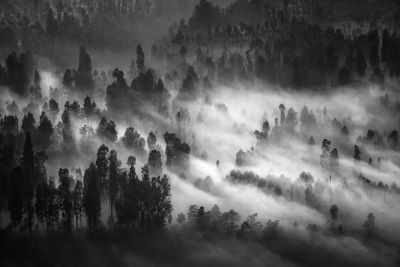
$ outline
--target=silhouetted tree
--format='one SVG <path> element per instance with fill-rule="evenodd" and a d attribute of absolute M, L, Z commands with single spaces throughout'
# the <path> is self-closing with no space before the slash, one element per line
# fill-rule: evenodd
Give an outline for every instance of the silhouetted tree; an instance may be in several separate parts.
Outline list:
<path fill-rule="evenodd" d="M 97 228 L 99 224 L 100 220 L 101 209 L 100 186 L 100 180 L 97 171 L 96 166 L 92 162 L 89 167 L 85 172 L 84 177 L 84 185 L 83 204 L 87 218 L 87 223 L 89 228 Z"/>
<path fill-rule="evenodd" d="M 57 102 L 53 99 L 50 99 L 49 102 L 49 109 L 52 120 L 54 121 L 57 116 L 58 115 L 60 110 L 59 111 L 59 106 Z"/>
<path fill-rule="evenodd" d="M 108 158 L 109 148 L 105 145 L 104 144 L 99 147 L 97 154 L 96 165 L 97 168 L 96 173 L 98 176 L 99 183 L 100 189 L 104 192 L 108 191 L 109 182 L 108 178 L 109 166 Z"/>
<path fill-rule="evenodd" d="M 117 141 L 117 139 L 118 133 L 116 129 L 116 125 L 114 121 L 111 120 L 109 121 L 108 122 L 106 117 L 102 117 L 96 130 L 97 135 L 102 138 L 106 140 L 106 141 L 113 142 Z"/>
<path fill-rule="evenodd" d="M 152 150 L 149 155 L 148 162 L 149 169 L 150 173 L 150 175 L 156 177 L 161 176 L 162 172 L 162 166 L 161 155 L 160 151 L 156 150 Z"/>
<path fill-rule="evenodd" d="M 361 159 L 361 152 L 358 146 L 356 144 L 354 147 L 354 159 L 358 161 L 362 160 Z"/>
<path fill-rule="evenodd" d="M 136 62 L 136 66 L 139 73 L 143 73 L 145 70 L 145 54 L 144 54 L 142 46 L 139 43 L 136 50 L 137 57 Z"/>
<path fill-rule="evenodd" d="M 72 209 L 75 217 L 75 226 L 77 230 L 78 228 L 78 221 L 81 221 L 83 213 L 83 192 L 84 188 L 83 187 L 83 183 L 79 180 L 78 180 L 75 185 L 73 192 L 73 197 L 72 195 L 73 203 Z"/>
<path fill-rule="evenodd" d="M 28 114 L 24 115 L 23 120 L 22 118 L 22 122 L 21 129 L 25 132 L 29 132 L 34 133 L 35 129 L 36 131 L 35 124 L 35 120 L 32 113 L 28 112 Z"/>
<path fill-rule="evenodd" d="M 10 187 L 8 198 L 8 206 L 9 208 L 11 221 L 13 226 L 19 230 L 22 221 L 24 206 L 24 202 L 23 204 L 24 198 L 23 190 L 24 182 L 23 171 L 21 167 L 17 167 L 11 172 Z"/>
<path fill-rule="evenodd" d="M 366 71 L 367 65 L 365 58 L 364 53 L 361 49 L 357 49 L 356 54 L 356 68 L 357 74 L 361 77 L 363 77 L 364 76 Z"/>
<path fill-rule="evenodd" d="M 185 166 L 189 163 L 190 146 L 185 143 L 182 143 L 180 139 L 176 137 L 176 135 L 175 134 L 171 134 L 167 132 L 168 133 L 165 133 L 164 137 L 166 144 L 166 148 L 165 152 L 166 158 L 166 164 L 168 167 Z"/>
<path fill-rule="evenodd" d="M 67 169 L 59 169 L 59 176 L 60 184 L 58 190 L 59 197 L 61 200 L 61 204 L 60 208 L 62 212 L 62 217 L 65 229 L 68 231 L 70 231 L 72 227 L 73 210 L 73 201 L 71 191 L 71 181 L 72 179 L 69 174 L 69 170 Z"/>
<path fill-rule="evenodd" d="M 92 67 L 91 58 L 89 54 L 87 52 L 84 46 L 80 46 L 79 59 L 79 64 L 78 69 L 75 74 L 74 76 L 75 82 L 75 86 L 78 90 L 91 92 L 94 88 L 94 82 L 92 76 Z"/>
<path fill-rule="evenodd" d="M 26 134 L 26 138 L 23 150 L 22 160 L 21 164 L 23 173 L 23 199 L 24 211 L 27 215 L 28 226 L 29 228 L 29 232 L 32 233 L 33 220 L 34 212 L 33 200 L 34 196 L 34 190 L 35 186 L 34 182 L 34 172 L 35 174 L 34 165 L 34 154 L 32 146 L 31 134 L 28 131 Z"/>
<path fill-rule="evenodd" d="M 50 140 L 52 139 L 50 139 L 54 132 L 53 126 L 52 124 L 43 111 L 40 117 L 39 125 L 37 129 L 38 141 L 37 139 L 39 146 L 40 144 L 41 149 L 46 150 L 49 146 L 51 141 Z"/>
<path fill-rule="evenodd" d="M 108 158 L 109 164 L 109 177 L 108 196 L 110 203 L 110 208 L 111 212 L 110 216 L 112 225 L 114 222 L 114 208 L 115 200 L 119 191 L 118 179 L 120 175 L 120 167 L 121 163 L 118 159 L 117 157 L 117 153 L 115 150 L 111 150 Z"/>

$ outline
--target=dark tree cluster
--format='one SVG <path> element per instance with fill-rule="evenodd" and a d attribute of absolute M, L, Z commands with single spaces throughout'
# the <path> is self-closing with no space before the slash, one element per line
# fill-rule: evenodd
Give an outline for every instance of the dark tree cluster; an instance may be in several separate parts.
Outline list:
<path fill-rule="evenodd" d="M 190 147 L 188 144 L 182 142 L 175 134 L 166 132 L 164 135 L 164 139 L 166 144 L 165 156 L 166 154 L 166 166 L 170 168 L 174 168 L 187 167 L 189 163 Z"/>
<path fill-rule="evenodd" d="M 130 74 L 138 73 L 138 76 L 131 81 L 131 86 L 128 86 L 122 70 L 116 69 L 112 73 L 115 80 L 112 84 L 107 87 L 106 94 L 106 99 L 108 110 L 115 111 L 128 110 L 136 114 L 148 114 L 149 104 L 159 116 L 168 117 L 170 113 L 170 105 L 169 101 L 171 97 L 161 78 L 157 79 L 154 70 L 150 68 L 148 69 L 145 68 L 145 55 L 139 43 L 137 49 L 137 56 L 136 67 L 132 67 Z"/>
<path fill-rule="evenodd" d="M 197 58 L 195 71 L 203 75 L 212 82 L 233 84 L 237 81 L 248 82 L 255 78 L 285 87 L 299 89 L 310 88 L 323 90 L 338 86 L 347 86 L 368 79 L 377 83 L 382 83 L 386 77 L 397 77 L 396 65 L 398 35 L 394 30 L 384 29 L 382 36 L 373 27 L 367 34 L 356 30 L 360 25 L 351 26 L 356 34 L 349 34 L 345 32 L 346 28 L 334 27 L 323 28 L 302 17 L 290 16 L 288 11 L 281 10 L 282 15 L 273 16 L 269 17 L 267 11 L 259 17 L 255 16 L 259 12 L 271 8 L 261 1 L 249 1 L 253 4 L 238 1 L 222 12 L 219 8 L 208 1 L 202 1 L 196 6 L 187 26 L 183 21 L 171 28 L 171 41 L 173 46 L 163 43 L 153 45 L 152 52 L 158 60 L 164 60 L 179 67 L 182 57 L 186 63 L 186 59 L 191 54 Z M 188 74 L 183 83 L 182 90 L 193 88 L 192 81 L 194 76 Z M 235 48 L 244 46 L 249 47 L 245 54 L 238 54 Z M 246 19 L 236 20 L 237 16 L 247 9 L 249 13 L 243 13 Z M 218 52 L 221 47 L 225 47 L 222 55 Z M 207 50 L 207 55 L 204 54 L 203 50 Z M 175 48 L 178 52 L 174 53 Z"/>
<path fill-rule="evenodd" d="M 27 96 L 29 95 L 34 97 L 37 99 L 41 99 L 41 91 L 39 83 L 40 81 L 40 77 L 38 73 L 35 69 L 35 63 L 33 54 L 29 51 L 28 51 L 19 55 L 14 52 L 7 57 L 5 62 L 5 66 L 0 65 L 0 85 L 9 87 L 12 91 L 20 96 Z"/>
<path fill-rule="evenodd" d="M 91 163 L 84 173 L 82 180 L 73 177 L 68 169 L 60 168 L 58 172 L 59 179 L 48 178 L 44 163 L 48 158 L 44 152 L 38 152 L 34 153 L 32 140 L 30 132 L 26 132 L 26 138 L 22 153 L 20 155 L 12 143 L 3 144 L 4 139 L 2 134 L 0 140 L 0 156 L 1 160 L 0 169 L 1 184 L 0 197 L 2 210 L 6 208 L 10 213 L 11 222 L 10 227 L 18 232 L 26 231 L 33 232 L 34 225 L 39 232 L 45 227 L 46 231 L 54 232 L 58 229 L 71 230 L 75 219 L 75 229 L 82 227 L 82 218 L 86 216 L 88 228 L 98 228 L 101 224 L 101 202 L 107 199 L 111 209 L 110 223 L 114 225 L 114 211 L 116 211 L 119 225 L 128 225 L 134 229 L 150 230 L 163 227 L 171 218 L 172 205 L 170 199 L 170 185 L 167 176 L 150 176 L 148 164 L 142 168 L 142 176 L 140 180 L 135 172 L 135 159 L 132 155 L 128 160 L 129 171 L 121 168 L 121 163 L 115 150 L 109 150 L 107 146 L 103 145 L 98 150 L 96 163 Z"/>
<path fill-rule="evenodd" d="M 87 52 L 84 46 L 81 46 L 79 53 L 79 64 L 77 70 L 73 69 L 67 69 L 63 76 L 63 84 L 67 87 L 75 90 L 78 92 L 80 92 L 92 94 L 94 89 L 94 81 L 92 75 L 92 68 L 91 57 Z"/>

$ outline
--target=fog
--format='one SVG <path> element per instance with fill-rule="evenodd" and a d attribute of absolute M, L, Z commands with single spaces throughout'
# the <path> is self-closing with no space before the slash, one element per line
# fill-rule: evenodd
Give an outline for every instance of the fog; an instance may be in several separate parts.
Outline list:
<path fill-rule="evenodd" d="M 0 236 L 4 237 L 5 266 L 26 265 L 38 262 L 37 254 L 51 263 L 60 263 L 60 254 L 69 249 L 78 256 L 68 265 L 75 266 L 326 266 L 398 266 L 400 237 L 400 147 L 398 137 L 400 125 L 400 64 L 398 3 L 388 0 L 385 4 L 353 2 L 340 4 L 323 1 L 216 0 L 212 1 L 153 0 L 133 1 L 38 1 L 31 3 L 21 0 L 0 2 L 0 35 L 8 37 L 0 42 Z M 17 241 L 27 242 L 18 258 Z"/>

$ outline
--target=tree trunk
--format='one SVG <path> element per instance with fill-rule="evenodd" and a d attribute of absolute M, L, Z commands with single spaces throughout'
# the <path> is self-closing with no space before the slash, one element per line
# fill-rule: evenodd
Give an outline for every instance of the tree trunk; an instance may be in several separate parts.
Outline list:
<path fill-rule="evenodd" d="M 114 214 L 113 216 L 114 211 L 113 207 L 114 205 L 113 200 L 110 200 L 110 208 L 111 212 L 110 210 L 111 221 L 111 225 L 115 224 L 114 223 Z"/>

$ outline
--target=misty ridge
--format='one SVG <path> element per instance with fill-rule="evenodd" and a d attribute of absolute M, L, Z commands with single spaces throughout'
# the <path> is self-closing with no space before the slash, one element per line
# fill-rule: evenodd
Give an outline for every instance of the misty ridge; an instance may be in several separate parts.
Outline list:
<path fill-rule="evenodd" d="M 164 0 L 34 1 L 0 1 L 0 266 L 398 266 L 400 262 L 400 147 L 399 143 L 400 111 L 399 77 L 400 73 L 400 7 L 398 1 L 347 1 L 255 0 L 205 1 Z"/>

